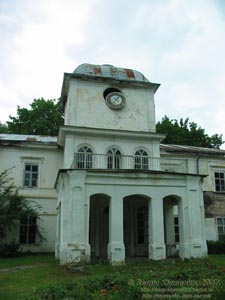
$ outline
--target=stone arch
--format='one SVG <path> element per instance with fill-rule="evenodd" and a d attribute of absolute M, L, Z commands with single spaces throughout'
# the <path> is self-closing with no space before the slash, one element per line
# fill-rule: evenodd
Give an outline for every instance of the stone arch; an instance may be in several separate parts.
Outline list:
<path fill-rule="evenodd" d="M 148 225 L 149 224 L 148 220 L 148 216 L 150 197 L 142 194 L 131 194 L 133 195 L 128 195 L 123 198 L 124 204 L 124 239 L 125 251 L 126 257 L 148 257 L 148 250 L 149 238 L 148 234 L 149 230 Z"/>
<path fill-rule="evenodd" d="M 91 259 L 100 259 L 104 260 L 107 259 L 107 251 L 109 240 L 109 202 L 111 197 L 109 195 L 102 193 L 97 193 L 90 196 L 89 219 L 89 242 L 91 251 Z"/>

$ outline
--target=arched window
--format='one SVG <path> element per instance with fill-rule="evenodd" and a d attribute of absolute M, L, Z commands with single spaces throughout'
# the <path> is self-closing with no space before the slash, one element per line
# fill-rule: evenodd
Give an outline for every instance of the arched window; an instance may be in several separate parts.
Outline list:
<path fill-rule="evenodd" d="M 89 147 L 85 146 L 83 146 L 78 150 L 77 163 L 77 167 L 80 169 L 91 169 L 92 167 L 92 151 Z"/>
<path fill-rule="evenodd" d="M 121 159 L 121 152 L 116 148 L 110 148 L 112 149 L 108 150 L 107 155 L 107 168 L 110 169 L 120 169 Z"/>
<path fill-rule="evenodd" d="M 141 149 L 137 151 L 136 150 L 135 157 L 135 169 L 147 170 L 149 169 L 148 162 L 148 156 L 147 152 Z"/>

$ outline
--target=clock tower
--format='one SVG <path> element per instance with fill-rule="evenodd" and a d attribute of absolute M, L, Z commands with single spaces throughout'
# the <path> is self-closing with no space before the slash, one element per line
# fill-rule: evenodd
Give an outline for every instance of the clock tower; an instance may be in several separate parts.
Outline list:
<path fill-rule="evenodd" d="M 166 257 L 167 245 L 174 243 L 173 218 L 174 206 L 179 211 L 180 233 L 179 253 L 181 258 L 193 256 L 198 257 L 206 254 L 206 246 L 202 237 L 202 223 L 200 209 L 202 204 L 201 179 L 198 175 L 186 177 L 185 162 L 173 160 L 168 161 L 160 159 L 160 142 L 165 136 L 156 133 L 154 95 L 160 85 L 150 82 L 143 74 L 135 70 L 115 67 L 111 65 L 102 65 L 82 64 L 76 68 L 73 73 L 65 73 L 62 87 L 61 100 L 65 114 L 65 124 L 60 129 L 58 142 L 63 150 L 63 167 L 58 174 L 56 184 L 58 195 L 58 212 L 56 254 L 62 264 L 71 262 L 80 264 L 93 258 L 107 259 L 113 264 L 123 264 L 126 257 L 147 257 L 151 259 L 162 259 Z M 198 225 L 198 230 L 193 231 L 193 225 L 185 210 L 188 206 L 195 214 Z"/>

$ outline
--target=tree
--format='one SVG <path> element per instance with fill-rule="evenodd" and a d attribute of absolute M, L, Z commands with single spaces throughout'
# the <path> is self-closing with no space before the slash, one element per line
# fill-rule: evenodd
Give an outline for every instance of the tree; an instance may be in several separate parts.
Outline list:
<path fill-rule="evenodd" d="M 53 136 L 58 134 L 59 127 L 63 124 L 63 120 L 64 120 L 60 102 L 55 100 L 45 100 L 42 98 L 38 99 L 34 99 L 31 105 L 31 109 L 17 107 L 17 116 L 15 117 L 11 116 L 9 117 L 11 121 L 7 122 L 8 133 L 21 134 L 47 135 Z"/>
<path fill-rule="evenodd" d="M 211 137 L 206 134 L 204 129 L 203 129 L 194 122 L 190 122 L 188 117 L 184 121 L 182 118 L 178 121 L 175 119 L 170 119 L 166 116 L 164 116 L 161 122 L 156 123 L 156 129 L 158 133 L 165 133 L 166 135 L 165 140 L 164 138 L 163 143 L 168 144 L 188 145 L 192 146 L 212 148 L 219 148 L 223 143 L 222 135 L 216 134 L 212 135 Z"/>
<path fill-rule="evenodd" d="M 6 124 L 2 124 L 0 121 L 0 133 L 4 133 L 2 134 L 7 133 L 8 133 L 8 128 Z"/>
<path fill-rule="evenodd" d="M 39 219 L 40 215 L 40 206 L 26 199 L 18 194 L 18 190 L 15 186 L 12 180 L 9 176 L 9 170 L 4 170 L 0 175 L 0 245 L 3 243 L 3 239 L 6 235 L 10 231 L 17 226 L 18 222 L 28 217 L 34 217 Z M 43 239 L 43 237 L 39 229 L 37 231 L 39 237 Z"/>

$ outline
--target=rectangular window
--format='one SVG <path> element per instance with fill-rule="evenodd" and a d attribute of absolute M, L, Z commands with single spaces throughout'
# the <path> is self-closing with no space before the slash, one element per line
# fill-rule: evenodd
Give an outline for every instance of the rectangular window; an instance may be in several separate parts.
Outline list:
<path fill-rule="evenodd" d="M 225 217 L 218 217 L 217 220 L 218 236 L 219 239 L 221 239 L 225 237 Z"/>
<path fill-rule="evenodd" d="M 36 225 L 36 218 L 34 217 L 29 217 L 22 220 L 21 219 L 20 228 L 20 243 L 31 244 L 35 243 L 37 226 Z"/>
<path fill-rule="evenodd" d="M 218 192 L 224 192 L 225 190 L 225 183 L 224 178 L 225 180 L 224 173 L 222 172 L 216 172 L 214 173 L 215 183 L 215 190 Z"/>
<path fill-rule="evenodd" d="M 178 217 L 174 217 L 174 224 L 175 238 L 175 242 L 178 243 L 179 243 L 179 221 Z"/>
<path fill-rule="evenodd" d="M 27 187 L 37 187 L 38 183 L 38 165 L 36 164 L 25 164 L 24 179 L 24 186 Z"/>

